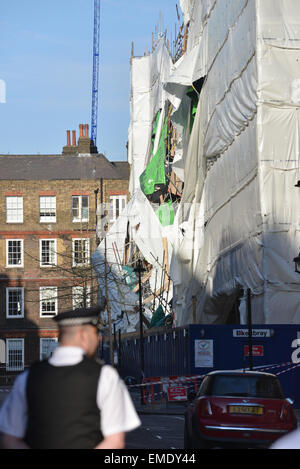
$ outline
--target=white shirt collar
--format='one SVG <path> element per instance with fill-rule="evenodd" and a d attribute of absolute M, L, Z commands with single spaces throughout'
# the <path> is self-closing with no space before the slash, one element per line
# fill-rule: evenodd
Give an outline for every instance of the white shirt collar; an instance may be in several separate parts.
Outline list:
<path fill-rule="evenodd" d="M 71 346 L 58 346 L 53 352 L 53 353 L 49 360 L 49 363 L 54 366 L 68 366 L 75 365 L 81 362 L 85 353 L 83 349 L 79 347 Z"/>

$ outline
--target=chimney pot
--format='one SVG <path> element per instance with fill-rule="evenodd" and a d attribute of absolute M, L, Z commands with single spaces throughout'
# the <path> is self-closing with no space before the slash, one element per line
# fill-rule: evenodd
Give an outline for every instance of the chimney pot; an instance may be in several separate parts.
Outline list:
<path fill-rule="evenodd" d="M 79 125 L 80 131 L 80 137 L 83 137 L 83 124 L 81 124 Z"/>
<path fill-rule="evenodd" d="M 89 125 L 87 124 L 85 124 L 85 137 L 89 137 Z"/>
<path fill-rule="evenodd" d="M 72 132 L 72 143 L 73 147 L 76 147 L 76 132 L 74 129 Z"/>

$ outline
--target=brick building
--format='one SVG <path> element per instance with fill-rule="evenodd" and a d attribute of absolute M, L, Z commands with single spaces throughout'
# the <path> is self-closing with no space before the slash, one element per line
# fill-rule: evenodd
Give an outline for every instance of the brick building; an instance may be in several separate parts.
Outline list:
<path fill-rule="evenodd" d="M 97 281 L 91 265 L 90 256 L 94 251 L 99 241 L 96 235 L 96 227 L 100 204 L 104 203 L 109 204 L 108 221 L 114 221 L 126 203 L 128 194 L 129 165 L 125 162 L 109 162 L 104 155 L 98 153 L 88 136 L 88 126 L 81 125 L 78 143 L 74 130 L 72 145 L 70 139 L 70 131 L 67 132 L 67 144 L 60 155 L 0 155 L 0 365 L 2 376 L 16 373 L 34 361 L 47 355 L 57 340 L 57 331 L 52 316 L 75 305 L 93 304 L 97 303 Z"/>

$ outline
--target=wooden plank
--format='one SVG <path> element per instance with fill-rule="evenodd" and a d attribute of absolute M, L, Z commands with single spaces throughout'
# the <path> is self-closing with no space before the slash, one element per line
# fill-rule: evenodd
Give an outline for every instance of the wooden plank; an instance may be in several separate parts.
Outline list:
<path fill-rule="evenodd" d="M 162 286 L 160 289 L 155 292 L 155 293 L 144 299 L 143 300 L 143 304 L 147 303 L 151 301 L 155 298 L 162 292 L 164 288 Z"/>
<path fill-rule="evenodd" d="M 142 285 L 143 284 L 148 280 L 152 273 L 152 270 L 146 274 L 141 280 Z M 132 291 L 135 293 L 136 292 L 139 290 L 139 284 L 137 284 Z"/>

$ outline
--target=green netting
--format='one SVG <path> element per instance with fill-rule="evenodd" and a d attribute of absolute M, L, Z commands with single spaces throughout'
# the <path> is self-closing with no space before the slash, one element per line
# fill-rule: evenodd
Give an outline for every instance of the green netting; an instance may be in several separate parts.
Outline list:
<path fill-rule="evenodd" d="M 162 324 L 165 318 L 165 314 L 163 309 L 161 305 L 160 305 L 154 313 L 151 320 L 149 328 L 150 326 L 150 328 L 154 327 L 157 327 Z"/>
<path fill-rule="evenodd" d="M 145 195 L 149 195 L 154 193 L 156 184 L 166 184 L 165 169 L 164 163 L 165 159 L 165 141 L 167 137 L 168 121 L 166 117 L 165 119 L 161 134 L 157 151 L 153 157 L 145 170 L 140 177 L 140 186 L 142 190 Z"/>
<path fill-rule="evenodd" d="M 173 224 L 174 223 L 174 219 L 175 215 L 171 200 L 166 203 L 164 203 L 160 205 L 157 211 L 157 215 L 162 226 L 168 226 Z"/>

